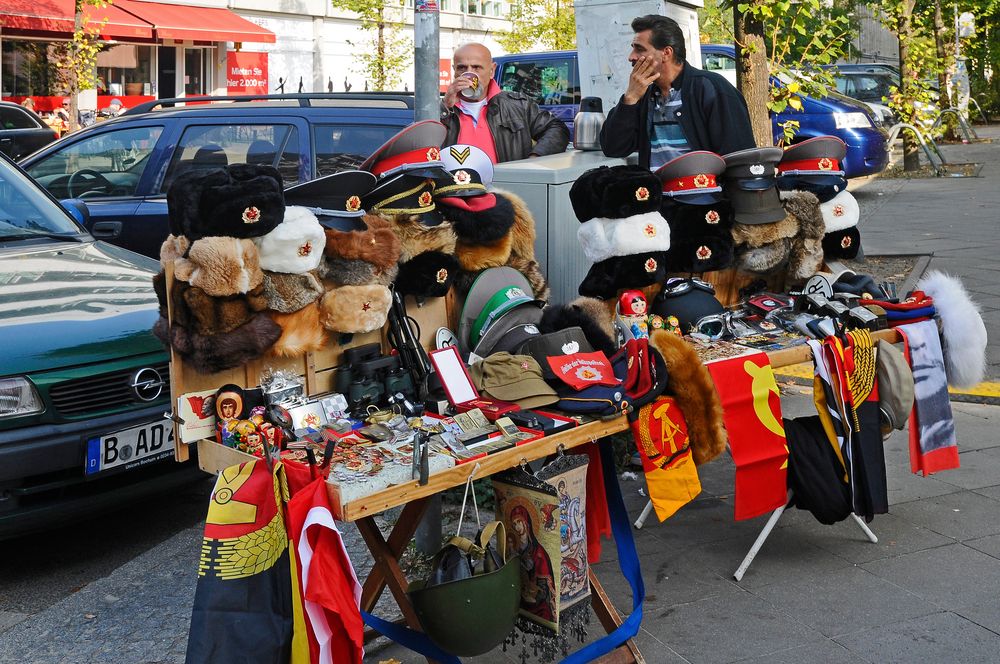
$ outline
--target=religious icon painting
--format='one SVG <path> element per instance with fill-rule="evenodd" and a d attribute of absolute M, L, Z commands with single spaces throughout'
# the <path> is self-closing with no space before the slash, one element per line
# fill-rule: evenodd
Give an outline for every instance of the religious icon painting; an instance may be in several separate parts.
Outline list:
<path fill-rule="evenodd" d="M 519 555 L 521 568 L 521 598 L 520 615 L 534 624 L 558 633 L 559 621 L 559 603 L 561 583 L 561 525 L 560 500 L 556 488 L 521 469 L 513 469 L 493 476 L 492 480 L 496 499 L 496 518 L 504 523 L 507 535 L 507 550 Z"/>
<path fill-rule="evenodd" d="M 570 608 L 590 596 L 589 571 L 586 529 L 586 481 L 589 458 L 584 455 L 573 454 L 560 456 L 537 472 L 536 476 L 556 488 L 560 510 L 560 577 L 559 611 L 562 615 Z"/>

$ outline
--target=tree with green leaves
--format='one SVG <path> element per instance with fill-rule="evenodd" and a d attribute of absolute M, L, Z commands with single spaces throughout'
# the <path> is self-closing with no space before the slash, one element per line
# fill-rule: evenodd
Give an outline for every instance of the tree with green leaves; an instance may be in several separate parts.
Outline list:
<path fill-rule="evenodd" d="M 60 85 L 65 91 L 70 100 L 69 125 L 70 131 L 80 128 L 77 121 L 79 108 L 78 93 L 96 87 L 96 68 L 97 56 L 104 46 L 99 33 L 108 19 L 96 22 L 90 20 L 92 12 L 112 4 L 111 0 L 74 0 L 74 29 L 72 39 L 66 42 L 58 42 L 52 50 L 52 59 Z"/>
<path fill-rule="evenodd" d="M 413 56 L 413 41 L 401 35 L 405 18 L 405 5 L 403 0 L 331 0 L 333 7 L 356 14 L 364 31 L 373 33 L 368 41 L 347 40 L 348 44 L 353 47 L 358 65 L 357 72 L 365 76 L 373 90 L 379 91 L 395 89 L 399 87 L 403 73 Z"/>
<path fill-rule="evenodd" d="M 737 53 L 737 81 L 750 109 L 755 138 L 762 145 L 770 145 L 772 141 L 769 112 L 780 113 L 789 107 L 801 110 L 801 94 L 820 97 L 825 96 L 827 88 L 833 85 L 833 72 L 821 69 L 820 65 L 834 64 L 843 57 L 855 30 L 849 16 L 854 3 L 850 0 L 835 0 L 832 4 L 819 0 L 722 0 L 718 7 L 732 11 L 732 37 Z M 729 23 L 713 8 L 707 15 L 712 32 L 724 31 Z M 783 126 L 782 142 L 792 142 L 799 123 L 790 121 Z"/>
<path fill-rule="evenodd" d="M 576 48 L 576 30 L 574 6 L 572 0 L 519 0 L 511 4 L 509 18 L 513 29 L 496 35 L 496 40 L 507 52 L 514 53 L 530 51 L 539 48 L 546 50 L 567 50 Z"/>

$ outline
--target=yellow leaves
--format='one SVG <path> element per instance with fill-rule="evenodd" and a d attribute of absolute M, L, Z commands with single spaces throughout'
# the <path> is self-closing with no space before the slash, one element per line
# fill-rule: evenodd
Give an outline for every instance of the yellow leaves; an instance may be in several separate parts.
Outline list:
<path fill-rule="evenodd" d="M 801 111 L 803 110 L 802 102 L 800 97 L 796 96 L 793 96 L 788 99 L 788 103 L 794 110 Z"/>

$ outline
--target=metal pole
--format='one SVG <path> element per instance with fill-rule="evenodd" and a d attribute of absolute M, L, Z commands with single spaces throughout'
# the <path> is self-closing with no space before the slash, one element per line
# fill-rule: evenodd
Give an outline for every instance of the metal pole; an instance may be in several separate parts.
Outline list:
<path fill-rule="evenodd" d="M 415 73 L 414 86 L 414 102 L 415 120 L 439 120 L 441 116 L 440 105 L 440 62 L 439 7 L 438 0 L 414 0 L 414 69 Z M 415 535 L 417 550 L 425 554 L 434 554 L 440 549 L 442 542 L 441 505 L 440 495 L 435 495 L 431 500 Z"/>
<path fill-rule="evenodd" d="M 440 15 L 438 0 L 415 0 L 414 11 L 415 120 L 440 119 L 439 65 L 440 51 L 439 20 Z"/>

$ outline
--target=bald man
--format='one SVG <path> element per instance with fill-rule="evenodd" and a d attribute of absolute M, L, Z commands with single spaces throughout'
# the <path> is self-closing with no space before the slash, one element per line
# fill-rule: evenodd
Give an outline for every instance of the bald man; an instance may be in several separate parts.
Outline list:
<path fill-rule="evenodd" d="M 453 55 L 454 76 L 442 102 L 441 120 L 449 129 L 443 146 L 458 144 L 470 144 L 479 147 L 496 163 L 563 152 L 569 143 L 569 132 L 564 123 L 539 107 L 532 98 L 520 93 L 501 90 L 493 78 L 496 66 L 488 48 L 478 43 L 468 43 L 457 48 Z"/>

